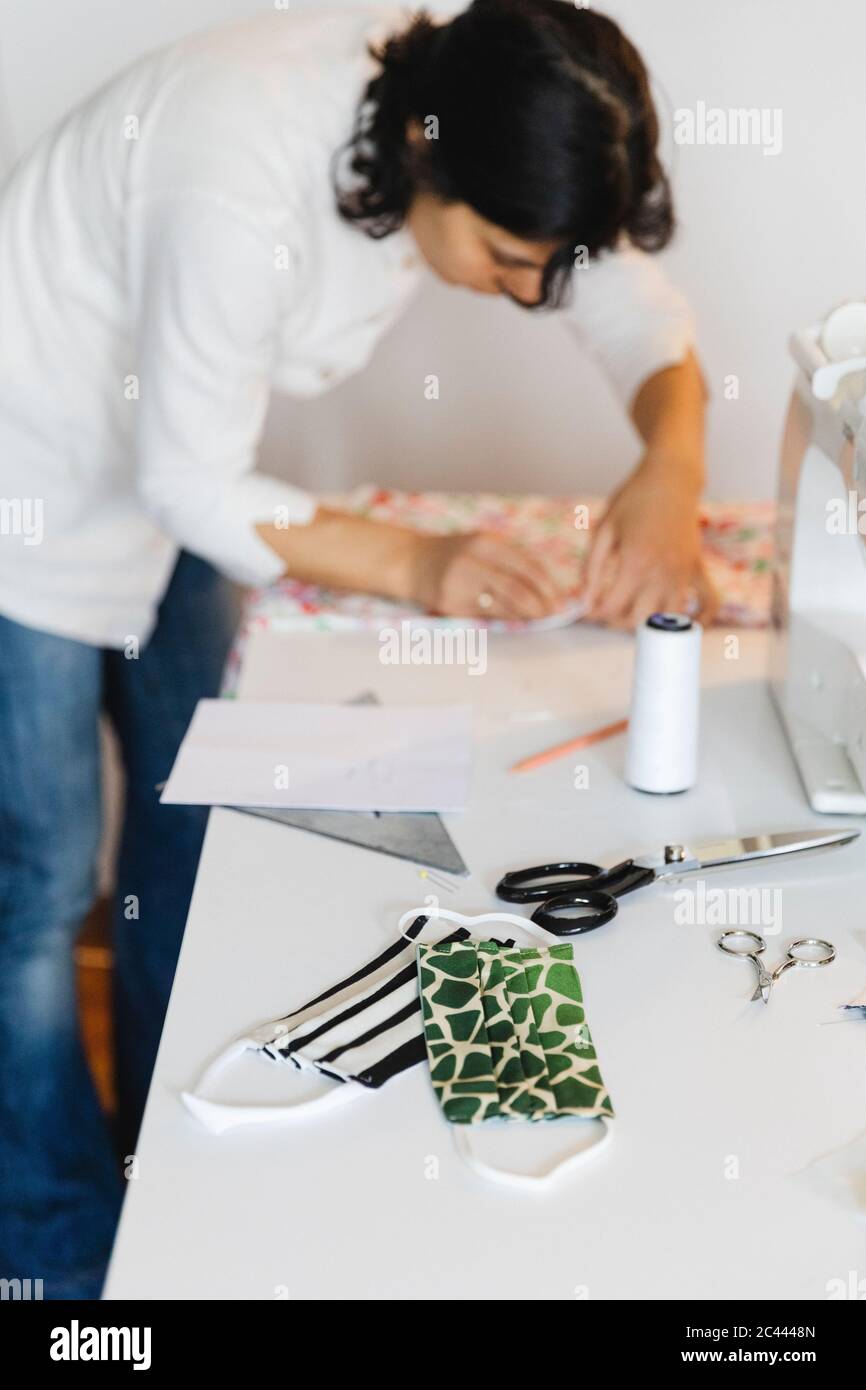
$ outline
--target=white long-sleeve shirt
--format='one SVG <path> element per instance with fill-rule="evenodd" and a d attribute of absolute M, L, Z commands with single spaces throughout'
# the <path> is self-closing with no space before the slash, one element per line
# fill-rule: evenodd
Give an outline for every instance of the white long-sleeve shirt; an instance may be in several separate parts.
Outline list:
<path fill-rule="evenodd" d="M 202 556 L 239 582 L 263 584 L 278 578 L 283 564 L 254 531 L 256 522 L 307 523 L 317 506 L 311 495 L 255 470 L 255 455 L 271 389 L 312 396 L 364 367 L 379 337 L 404 308 L 420 277 L 420 257 L 406 229 L 376 242 L 338 217 L 332 188 L 332 155 L 350 134 L 356 105 L 375 68 L 366 43 L 405 22 L 405 12 L 377 9 L 299 13 L 280 11 L 185 40 L 140 60 L 78 108 L 19 164 L 0 194 L 0 613 L 25 624 L 102 646 L 122 646 L 131 635 L 146 640 L 180 546 Z M 649 375 L 683 358 L 692 337 L 688 307 L 651 258 L 630 248 L 582 269 L 574 307 L 562 310 L 608 373 L 624 405 Z"/>

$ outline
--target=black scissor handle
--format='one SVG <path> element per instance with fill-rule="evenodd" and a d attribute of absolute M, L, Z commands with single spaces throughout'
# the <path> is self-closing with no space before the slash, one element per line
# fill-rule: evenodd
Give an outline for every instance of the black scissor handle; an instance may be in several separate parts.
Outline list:
<path fill-rule="evenodd" d="M 566 861 L 537 866 L 506 873 L 497 884 L 496 893 L 503 900 L 515 903 L 541 902 L 559 891 L 587 889 L 591 891 L 595 886 L 595 881 L 604 875 L 604 871 L 599 865 L 583 862 Z M 564 878 L 561 884 L 537 883 L 537 879 Z M 568 874 L 572 879 L 565 879 Z"/>
<path fill-rule="evenodd" d="M 539 902 L 566 892 L 580 893 L 599 891 L 618 897 L 654 880 L 654 870 L 628 859 L 606 870 L 593 863 L 567 861 L 543 865 L 506 873 L 497 884 L 496 892 L 500 898 L 513 903 Z M 537 881 L 559 877 L 561 882 L 552 884 Z"/>
<path fill-rule="evenodd" d="M 618 911 L 617 897 L 655 880 L 655 870 L 629 859 L 607 870 L 587 862 L 566 861 L 533 867 L 505 874 L 496 887 L 497 894 L 504 900 L 516 903 L 536 902 L 540 904 L 532 914 L 532 920 L 554 935 L 564 937 L 574 936 L 593 930 L 611 920 Z M 558 915 L 576 907 L 584 907 L 593 910 L 578 918 Z M 542 880 L 559 879 L 554 884 Z"/>
<path fill-rule="evenodd" d="M 552 934 L 561 937 L 569 937 L 585 933 L 600 927 L 617 915 L 618 907 L 617 899 L 605 891 L 584 889 L 557 894 L 542 902 L 532 914 L 531 920 Z M 596 909 L 580 917 L 558 917 L 558 913 L 576 907 L 585 907 Z"/>

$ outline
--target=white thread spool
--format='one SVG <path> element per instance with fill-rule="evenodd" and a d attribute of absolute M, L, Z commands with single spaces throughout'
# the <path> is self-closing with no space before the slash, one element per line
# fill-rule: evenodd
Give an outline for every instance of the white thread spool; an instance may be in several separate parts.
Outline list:
<path fill-rule="evenodd" d="M 638 630 L 624 779 L 635 789 L 656 794 L 670 794 L 688 790 L 696 783 L 699 727 L 701 625 L 686 616 L 672 613 L 656 613 Z"/>

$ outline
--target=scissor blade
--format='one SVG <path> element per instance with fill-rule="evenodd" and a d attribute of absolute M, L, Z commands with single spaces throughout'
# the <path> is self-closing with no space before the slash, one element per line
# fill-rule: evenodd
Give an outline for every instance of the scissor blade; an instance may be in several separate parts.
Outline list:
<path fill-rule="evenodd" d="M 766 982 L 758 984 L 752 996 L 750 1002 L 761 998 L 765 1004 L 769 1003 L 771 987 L 771 983 Z"/>
<path fill-rule="evenodd" d="M 690 847 L 700 866 L 705 869 L 743 862 L 843 845 L 852 841 L 860 835 L 860 829 L 847 827 L 825 830 L 812 830 L 770 833 L 703 843 Z"/>

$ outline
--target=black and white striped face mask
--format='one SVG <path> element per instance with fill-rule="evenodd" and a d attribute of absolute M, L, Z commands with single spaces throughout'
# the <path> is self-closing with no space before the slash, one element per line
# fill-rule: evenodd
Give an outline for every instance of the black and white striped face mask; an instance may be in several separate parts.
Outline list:
<path fill-rule="evenodd" d="M 192 1090 L 181 1095 L 188 1109 L 210 1130 L 217 1133 L 239 1125 L 304 1117 L 372 1092 L 394 1076 L 426 1060 L 426 1050 L 418 985 L 415 942 L 427 923 L 427 917 L 413 913 L 401 936 L 369 963 L 290 1014 L 255 1027 L 231 1043 L 205 1070 Z M 339 1084 L 312 1099 L 288 1105 L 233 1104 L 206 1098 L 203 1094 L 232 1061 L 250 1050 L 273 1062 L 289 1064 L 299 1070 L 317 1073 Z M 442 940 L 455 943 L 467 939 L 471 933 L 462 926 Z"/>

